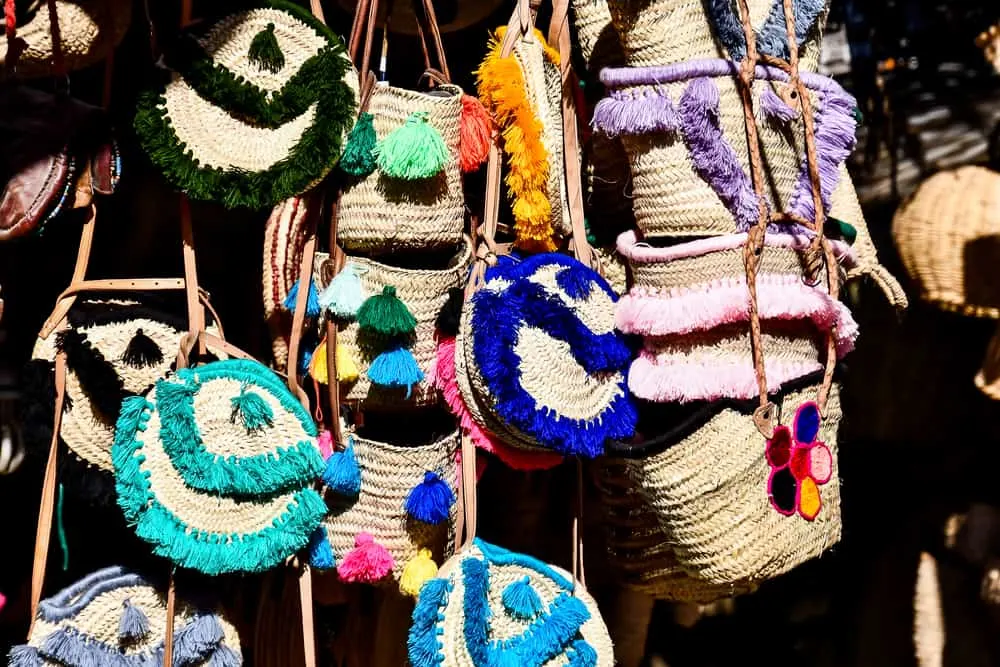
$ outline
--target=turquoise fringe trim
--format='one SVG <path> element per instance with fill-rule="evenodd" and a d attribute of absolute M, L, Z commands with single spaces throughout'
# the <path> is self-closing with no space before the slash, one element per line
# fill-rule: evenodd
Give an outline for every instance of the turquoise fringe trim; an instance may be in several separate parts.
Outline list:
<path fill-rule="evenodd" d="M 408 655 L 412 667 L 433 667 L 444 663 L 443 645 L 440 639 L 444 617 L 443 610 L 447 604 L 451 586 L 446 579 L 432 579 L 425 583 L 421 591 L 412 615 L 412 622 L 407 641 Z"/>

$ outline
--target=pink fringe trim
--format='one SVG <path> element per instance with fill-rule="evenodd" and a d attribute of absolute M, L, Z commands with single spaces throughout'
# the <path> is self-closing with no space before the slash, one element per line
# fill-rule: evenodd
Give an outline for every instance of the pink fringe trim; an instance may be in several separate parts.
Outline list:
<path fill-rule="evenodd" d="M 733 234 L 711 237 L 665 247 L 653 247 L 639 241 L 637 233 L 633 230 L 622 233 L 617 240 L 617 247 L 620 254 L 632 263 L 643 264 L 661 263 L 701 256 L 716 252 L 742 247 L 748 238 L 746 233 Z M 801 234 L 769 233 L 765 236 L 765 247 L 805 250 L 811 242 L 811 235 Z M 851 246 L 841 241 L 830 240 L 837 261 L 847 268 L 852 268 L 855 264 L 855 258 Z"/>
<path fill-rule="evenodd" d="M 749 321 L 749 293 L 744 279 L 723 281 L 695 286 L 681 291 L 659 294 L 654 290 L 636 288 L 619 300 L 616 309 L 616 327 L 623 332 L 648 336 L 663 336 L 708 330 L 721 325 Z M 822 291 L 804 284 L 798 276 L 758 276 L 758 307 L 762 320 L 810 320 L 822 334 L 836 328 L 838 356 L 843 356 L 852 349 L 858 334 L 858 327 L 848 308 Z"/>
<path fill-rule="evenodd" d="M 469 436 L 476 447 L 495 455 L 505 464 L 514 469 L 526 471 L 550 469 L 563 461 L 562 457 L 551 454 L 528 452 L 507 445 L 494 435 L 485 430 L 475 420 L 465 404 L 457 383 L 455 367 L 455 337 L 439 338 L 436 359 L 435 372 L 432 377 L 434 385 L 440 390 L 450 410 L 459 420 L 460 426 Z"/>
<path fill-rule="evenodd" d="M 652 353 L 644 350 L 631 366 L 628 381 L 631 392 L 638 398 L 661 403 L 715 400 L 722 398 L 749 399 L 758 396 L 757 378 L 752 363 L 749 359 L 724 360 L 717 364 L 689 363 L 674 360 L 658 361 Z M 785 383 L 822 369 L 821 363 L 777 363 L 764 360 L 769 393 L 778 390 Z"/>

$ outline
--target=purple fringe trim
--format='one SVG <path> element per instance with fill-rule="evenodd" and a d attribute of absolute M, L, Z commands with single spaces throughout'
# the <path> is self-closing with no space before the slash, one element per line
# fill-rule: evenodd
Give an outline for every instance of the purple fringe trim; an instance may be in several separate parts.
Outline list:
<path fill-rule="evenodd" d="M 738 231 L 745 232 L 758 221 L 758 200 L 749 177 L 743 169 L 734 150 L 727 142 L 719 122 L 719 91 L 714 82 L 707 78 L 696 78 L 689 83 L 681 97 L 679 106 L 682 130 L 696 171 L 713 189 L 735 218 Z"/>
<path fill-rule="evenodd" d="M 615 91 L 603 99 L 596 105 L 592 123 L 595 129 L 611 137 L 631 135 L 674 132 L 678 129 L 679 119 L 666 89 L 659 87 L 654 91 L 648 91 L 637 95 L 627 91 Z"/>
<path fill-rule="evenodd" d="M 798 116 L 799 112 L 791 107 L 773 90 L 771 86 L 765 86 L 762 94 L 760 98 L 761 108 L 765 116 L 781 123 L 789 123 Z"/>
<path fill-rule="evenodd" d="M 839 182 L 841 165 L 854 149 L 856 142 L 856 120 L 853 113 L 855 99 L 846 93 L 838 94 L 832 91 L 820 97 L 818 108 L 815 113 L 815 141 L 821 188 L 821 199 L 825 214 L 829 214 L 831 197 Z M 813 220 L 816 214 L 807 160 L 804 156 L 797 183 L 789 204 L 789 212 L 807 220 Z"/>

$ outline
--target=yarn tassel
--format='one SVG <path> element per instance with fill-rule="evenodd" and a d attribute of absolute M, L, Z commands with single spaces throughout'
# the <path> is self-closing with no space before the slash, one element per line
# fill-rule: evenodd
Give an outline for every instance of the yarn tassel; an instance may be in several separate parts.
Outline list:
<path fill-rule="evenodd" d="M 585 639 L 578 639 L 573 642 L 571 646 L 569 667 L 596 667 L 598 663 L 598 656 L 596 651 Z"/>
<path fill-rule="evenodd" d="M 374 116 L 370 113 L 362 112 L 348 136 L 343 154 L 340 160 L 340 166 L 342 170 L 354 177 L 363 178 L 371 174 L 377 166 L 374 152 L 377 142 L 377 138 L 373 123 Z"/>
<path fill-rule="evenodd" d="M 375 148 L 377 163 L 382 172 L 391 177 L 406 180 L 419 180 L 433 177 L 441 171 L 449 159 L 448 149 L 437 129 L 430 125 L 428 112 L 416 112 L 410 115 L 403 126 L 395 130 L 379 143 Z"/>
<path fill-rule="evenodd" d="M 349 262 L 341 272 L 334 277 L 319 297 L 319 304 L 321 309 L 342 320 L 352 320 L 356 317 L 366 298 L 357 267 Z"/>
<path fill-rule="evenodd" d="M 9 667 L 42 667 L 45 663 L 38 651 L 35 647 L 28 645 L 19 645 L 11 648 L 9 655 Z"/>
<path fill-rule="evenodd" d="M 313 282 L 310 280 L 309 291 L 306 307 L 306 316 L 312 318 L 318 317 L 322 312 L 320 306 L 319 295 Z M 284 308 L 290 312 L 294 312 L 298 295 L 299 285 L 299 281 L 296 282 L 289 291 L 283 303 Z"/>
<path fill-rule="evenodd" d="M 285 66 L 285 59 L 275 35 L 275 27 L 274 23 L 268 23 L 265 29 L 256 34 L 251 43 L 248 53 L 248 59 L 260 69 L 275 73 L 279 72 Z"/>
<path fill-rule="evenodd" d="M 244 663 L 240 655 L 226 645 L 219 645 L 212 654 L 208 663 L 208 667 L 242 667 Z"/>
<path fill-rule="evenodd" d="M 462 110 L 460 122 L 460 153 L 459 157 L 461 170 L 466 173 L 475 171 L 486 161 L 492 140 L 493 128 L 493 121 L 486 109 L 478 99 L 468 94 L 462 94 Z"/>
<path fill-rule="evenodd" d="M 130 600 L 126 599 L 123 606 L 124 608 L 119 624 L 119 640 L 123 642 L 140 640 L 148 634 L 149 630 L 149 621 L 144 612 L 137 606 L 132 604 Z"/>
<path fill-rule="evenodd" d="M 163 362 L 164 357 L 162 351 L 155 341 L 145 334 L 143 329 L 139 328 L 131 339 L 122 356 L 122 361 L 126 364 L 135 368 L 145 368 L 152 367 Z"/>
<path fill-rule="evenodd" d="M 325 529 L 324 527 L 319 527 L 314 531 L 310 537 L 309 546 L 309 562 L 310 566 L 319 570 L 328 570 L 335 567 L 335 557 Z"/>
<path fill-rule="evenodd" d="M 413 386 L 423 380 L 424 376 L 411 351 L 402 347 L 396 347 L 378 355 L 372 362 L 367 371 L 368 378 L 375 384 L 385 387 L 407 387 L 406 399 L 410 398 Z"/>
<path fill-rule="evenodd" d="M 347 349 L 343 345 L 338 344 L 335 349 L 337 369 L 337 378 L 339 382 L 344 383 L 353 382 L 359 378 L 359 368 Z"/>
<path fill-rule="evenodd" d="M 407 563 L 403 570 L 400 581 L 400 588 L 401 592 L 414 598 L 418 597 L 421 589 L 426 582 L 437 576 L 438 568 L 429 549 L 421 548 L 416 556 Z"/>
<path fill-rule="evenodd" d="M 337 570 L 341 580 L 350 583 L 376 583 L 391 573 L 395 563 L 392 556 L 385 547 L 375 542 L 370 534 L 362 532 L 355 537 L 355 548 L 345 555 Z"/>
<path fill-rule="evenodd" d="M 592 124 L 594 128 L 609 136 L 631 135 L 674 132 L 680 127 L 678 115 L 666 90 L 659 89 L 636 96 L 630 91 L 616 91 L 599 102 L 595 107 Z"/>
<path fill-rule="evenodd" d="M 333 492 L 343 496 L 352 497 L 357 497 L 361 489 L 361 471 L 354 450 L 353 439 L 349 437 L 346 448 L 342 451 L 332 453 L 327 460 L 326 467 L 322 476 L 323 483 Z"/>
<path fill-rule="evenodd" d="M 330 431 L 323 429 L 318 436 L 318 446 L 322 455 L 325 460 L 330 458 L 334 452 L 332 435 Z"/>
<path fill-rule="evenodd" d="M 257 393 L 246 390 L 246 385 L 241 390 L 240 395 L 231 399 L 232 410 L 231 415 L 231 420 L 234 424 L 237 419 L 241 420 L 248 433 L 256 432 L 273 425 L 274 415 L 271 406 Z"/>
<path fill-rule="evenodd" d="M 455 497 L 449 485 L 434 472 L 428 471 L 425 475 L 424 480 L 410 491 L 406 501 L 406 511 L 413 518 L 428 524 L 438 524 L 448 519 L 450 515 L 450 508 L 455 501 Z"/>
<path fill-rule="evenodd" d="M 523 578 L 508 585 L 502 592 L 502 603 L 506 611 L 514 617 L 523 620 L 530 620 L 538 616 L 543 611 L 543 604 L 538 594 L 530 584 L 529 576 L 524 576 Z"/>
<path fill-rule="evenodd" d="M 199 615 L 184 627 L 174 633 L 174 655 L 179 657 L 184 656 L 201 656 L 206 654 L 220 643 L 225 635 L 216 615 Z"/>
<path fill-rule="evenodd" d="M 773 89 L 770 85 L 765 85 L 764 90 L 760 97 L 761 107 L 766 117 L 780 123 L 789 123 L 798 116 L 798 111 L 787 104 Z"/>
<path fill-rule="evenodd" d="M 329 376 L 327 358 L 327 341 L 325 336 L 314 351 L 309 362 L 309 375 L 318 382 L 324 384 L 328 384 L 329 380 Z"/>
<path fill-rule="evenodd" d="M 383 288 L 382 293 L 368 298 L 362 305 L 358 311 L 357 316 L 359 327 L 369 332 L 392 338 L 413 334 L 417 323 L 416 319 L 407 307 L 398 297 L 394 286 L 388 285 Z"/>

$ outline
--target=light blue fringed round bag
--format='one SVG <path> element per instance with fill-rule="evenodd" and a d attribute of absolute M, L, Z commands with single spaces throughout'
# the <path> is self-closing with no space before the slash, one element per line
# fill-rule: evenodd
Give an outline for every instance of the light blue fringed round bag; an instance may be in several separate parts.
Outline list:
<path fill-rule="evenodd" d="M 326 512 L 326 505 L 313 486 L 325 468 L 317 443 L 317 431 L 310 414 L 272 371 L 254 360 L 231 359 L 183 369 L 157 382 L 149 394 L 125 399 L 118 422 L 112 453 L 119 506 L 140 537 L 151 544 L 154 552 L 182 566 L 213 575 L 232 572 L 261 572 L 277 565 L 306 545 Z"/>
<path fill-rule="evenodd" d="M 94 572 L 48 599 L 41 601 L 27 644 L 13 647 L 9 655 L 9 666 L 14 667 L 39 667 L 56 664 L 65 667 L 89 667 L 97 665 L 113 667 L 154 667 L 163 663 L 167 622 L 167 597 L 143 577 L 116 565 Z M 207 665 L 211 667 L 240 667 L 243 663 L 239 637 L 235 628 L 213 609 L 178 599 L 175 610 L 172 661 L 174 665 Z"/>

